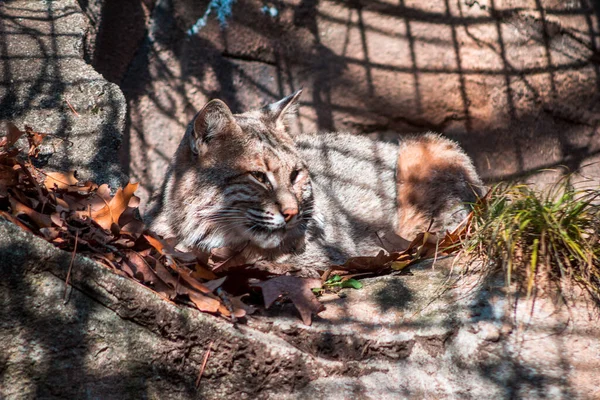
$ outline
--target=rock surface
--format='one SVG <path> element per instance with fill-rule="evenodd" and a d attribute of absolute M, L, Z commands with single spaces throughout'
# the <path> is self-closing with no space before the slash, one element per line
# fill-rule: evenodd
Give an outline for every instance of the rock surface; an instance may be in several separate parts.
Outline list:
<path fill-rule="evenodd" d="M 52 134 L 44 141 L 39 158 L 48 170 L 70 171 L 77 170 L 80 177 L 117 187 L 126 180 L 119 165 L 118 150 L 121 144 L 125 120 L 126 104 L 122 93 L 117 86 L 108 82 L 83 60 L 83 41 L 88 25 L 76 0 L 61 0 L 46 2 L 18 1 L 0 2 L 0 120 L 12 121 L 22 130 L 26 124 L 38 131 Z"/>
<path fill-rule="evenodd" d="M 131 280 L 122 277 L 78 254 L 74 259 L 71 278 L 72 286 L 65 303 L 65 279 L 71 259 L 70 255 L 0 219 L 0 313 L 0 397 L 10 399 L 83 398 L 159 398 L 163 399 L 216 398 L 329 399 L 358 398 L 385 399 L 408 398 L 551 398 L 596 398 L 599 394 L 595 373 L 600 367 L 600 331 L 596 318 L 582 301 L 570 309 L 555 309 L 551 301 L 537 298 L 534 315 L 530 317 L 531 302 L 520 301 L 516 315 L 493 281 L 482 285 L 467 277 L 459 280 L 449 275 L 451 259 L 416 267 L 408 274 L 365 280 L 364 290 L 344 290 L 345 298 L 330 294 L 322 299 L 327 308 L 310 327 L 303 326 L 289 305 L 281 305 L 237 325 L 183 306 L 177 306 Z M 207 348 L 212 348 L 199 390 L 195 390 L 195 382 Z"/>

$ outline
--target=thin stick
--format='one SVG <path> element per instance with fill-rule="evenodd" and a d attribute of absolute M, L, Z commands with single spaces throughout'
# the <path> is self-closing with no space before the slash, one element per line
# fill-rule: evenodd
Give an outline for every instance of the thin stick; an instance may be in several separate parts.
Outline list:
<path fill-rule="evenodd" d="M 78 241 L 78 236 L 79 230 L 76 230 L 75 242 L 69 267 L 65 282 L 65 290 L 63 298 L 65 305 L 68 301 L 67 296 L 69 281 L 76 252 Z"/>
<path fill-rule="evenodd" d="M 209 343 L 208 349 L 205 355 L 197 378 L 195 384 L 196 389 L 198 389 L 200 385 L 200 382 L 206 366 L 211 350 L 214 340 Z"/>
<path fill-rule="evenodd" d="M 79 117 L 79 114 L 77 112 L 66 97 L 65 96 L 65 100 L 67 104 L 73 113 L 78 117 Z"/>
<path fill-rule="evenodd" d="M 378 232 L 375 231 L 375 234 L 379 241 L 381 245 L 381 247 L 389 253 L 391 253 L 391 251 L 387 248 L 383 242 L 383 241 L 379 235 Z"/>

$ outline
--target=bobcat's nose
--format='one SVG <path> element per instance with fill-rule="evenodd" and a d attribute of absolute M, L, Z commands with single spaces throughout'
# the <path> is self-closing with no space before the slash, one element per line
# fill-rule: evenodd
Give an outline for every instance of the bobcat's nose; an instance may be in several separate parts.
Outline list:
<path fill-rule="evenodd" d="M 286 223 L 290 221 L 294 216 L 298 214 L 298 210 L 297 208 L 293 208 L 289 207 L 291 208 L 287 208 L 281 211 L 284 217 Z"/>

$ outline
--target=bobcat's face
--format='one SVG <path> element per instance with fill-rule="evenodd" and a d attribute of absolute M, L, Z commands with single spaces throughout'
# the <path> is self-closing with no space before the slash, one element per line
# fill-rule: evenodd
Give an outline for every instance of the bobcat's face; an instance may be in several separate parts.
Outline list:
<path fill-rule="evenodd" d="M 191 151 L 191 167 L 195 181 L 195 189 L 186 192 L 191 198 L 184 202 L 187 208 L 182 235 L 187 244 L 205 248 L 240 245 L 248 243 L 263 249 L 272 249 L 297 240 L 304 235 L 312 209 L 312 190 L 308 171 L 287 131 L 285 117 L 298 95 L 297 94 L 259 111 L 233 116 L 223 102 L 217 101 L 210 102 L 195 118 L 192 132 L 187 134 Z"/>

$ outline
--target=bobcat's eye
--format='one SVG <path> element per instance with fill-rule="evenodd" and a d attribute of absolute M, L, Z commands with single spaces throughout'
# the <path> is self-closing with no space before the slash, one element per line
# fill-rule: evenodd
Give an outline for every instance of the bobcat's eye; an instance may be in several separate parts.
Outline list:
<path fill-rule="evenodd" d="M 295 183 L 297 178 L 298 178 L 300 171 L 301 170 L 293 170 L 290 176 L 290 180 L 292 184 Z"/>
<path fill-rule="evenodd" d="M 263 184 L 268 184 L 270 183 L 265 173 L 258 171 L 253 171 L 249 173 L 258 181 Z"/>

